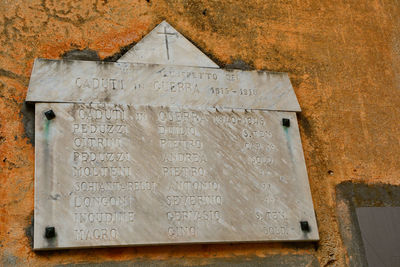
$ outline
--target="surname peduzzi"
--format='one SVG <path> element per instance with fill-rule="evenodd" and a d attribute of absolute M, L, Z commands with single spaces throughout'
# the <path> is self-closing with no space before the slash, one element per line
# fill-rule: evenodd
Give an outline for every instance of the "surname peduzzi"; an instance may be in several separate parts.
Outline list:
<path fill-rule="evenodd" d="M 150 89 L 145 87 L 149 87 L 155 91 L 175 93 L 194 93 L 199 94 L 202 89 L 196 81 L 209 82 L 216 82 L 221 80 L 221 74 L 214 72 L 205 72 L 164 70 L 156 71 L 157 77 L 152 77 L 150 84 L 138 83 L 130 83 L 121 78 L 111 77 L 76 77 L 74 83 L 76 88 L 81 89 L 116 90 L 135 89 L 133 90 L 144 89 Z M 257 89 L 241 88 L 237 90 L 229 88 L 214 87 L 212 86 L 208 88 L 210 94 L 218 95 L 223 94 L 256 95 Z M 235 73 L 222 73 L 223 79 L 229 82 L 239 82 L 239 76 Z M 131 88 L 127 88 L 127 84 L 129 84 L 131 86 Z"/>

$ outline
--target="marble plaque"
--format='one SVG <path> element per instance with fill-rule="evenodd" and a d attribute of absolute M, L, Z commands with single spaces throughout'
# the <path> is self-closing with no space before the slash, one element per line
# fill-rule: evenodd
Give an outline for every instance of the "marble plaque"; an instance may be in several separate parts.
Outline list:
<path fill-rule="evenodd" d="M 105 103 L 137 105 L 176 106 L 184 106 L 196 108 L 207 108 L 212 107 L 258 109 L 284 111 L 300 111 L 300 107 L 287 74 L 259 71 L 223 70 L 222 69 L 149 64 L 135 64 L 123 62 L 112 63 L 107 62 L 36 59 L 33 68 L 26 101 L 35 102 Z"/>
<path fill-rule="evenodd" d="M 257 110 L 205 109 L 192 109 L 180 107 L 160 107 L 106 104 L 36 103 L 35 139 L 36 143 L 34 249 L 44 249 L 161 244 L 230 242 L 285 241 L 311 241 L 319 238 L 295 113 Z M 55 118 L 48 120 L 44 114 L 47 110 L 54 110 Z M 290 127 L 283 126 L 282 118 L 290 119 Z M 307 222 L 309 226 L 302 229 L 300 222 Z"/>

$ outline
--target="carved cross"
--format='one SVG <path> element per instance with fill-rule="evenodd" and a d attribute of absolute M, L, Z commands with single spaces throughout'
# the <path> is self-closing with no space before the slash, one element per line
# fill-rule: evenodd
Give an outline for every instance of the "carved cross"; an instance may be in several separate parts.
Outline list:
<path fill-rule="evenodd" d="M 166 48 L 167 58 L 169 61 L 169 52 L 168 39 L 168 35 L 173 35 L 177 36 L 177 33 L 175 33 L 167 32 L 166 27 L 164 27 L 164 32 L 156 32 L 159 34 L 163 34 L 165 37 L 165 42 Z"/>

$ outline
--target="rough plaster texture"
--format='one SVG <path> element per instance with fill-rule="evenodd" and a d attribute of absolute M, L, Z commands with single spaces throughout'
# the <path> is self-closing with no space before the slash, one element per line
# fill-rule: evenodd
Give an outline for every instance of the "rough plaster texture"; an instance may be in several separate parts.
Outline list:
<path fill-rule="evenodd" d="M 229 259 L 214 258 L 204 259 L 199 259 L 188 261 L 184 259 L 153 260 L 146 259 L 144 260 L 141 259 L 133 261 L 111 262 L 107 262 L 91 264 L 89 263 L 59 265 L 55 267 L 112 267 L 116 266 L 123 267 L 153 267 L 157 266 L 173 267 L 182 266 L 183 264 L 192 266 L 201 267 L 252 267 L 271 266 L 275 267 L 298 266 L 318 267 L 319 265 L 317 259 L 312 255 L 271 255 L 273 256 L 261 257 L 240 257 Z"/>
<path fill-rule="evenodd" d="M 223 1 L 158 1 L 153 0 L 127 1 L 62 1 L 38 0 L 13 2 L 2 0 L 0 4 L 0 181 L 0 262 L 4 265 L 50 265 L 130 261 L 145 259 L 157 261 L 174 260 L 187 265 L 196 265 L 198 259 L 232 261 L 239 257 L 266 257 L 273 254 L 292 255 L 312 254 L 321 266 L 349 266 L 350 258 L 340 233 L 336 208 L 335 185 L 343 181 L 375 183 L 399 184 L 399 153 L 400 55 L 400 2 L 389 0 L 370 1 L 356 0 L 351 2 L 307 0 L 299 1 Z M 83 250 L 37 253 L 32 252 L 30 237 L 33 206 L 34 148 L 32 144 L 32 113 L 23 105 L 34 58 L 59 58 L 75 50 L 96 51 L 85 56 L 114 60 L 163 20 L 165 19 L 222 67 L 233 64 L 266 70 L 288 72 L 303 112 L 298 117 L 321 239 L 318 246 L 307 244 L 258 243 L 253 244 L 169 246 Z"/>

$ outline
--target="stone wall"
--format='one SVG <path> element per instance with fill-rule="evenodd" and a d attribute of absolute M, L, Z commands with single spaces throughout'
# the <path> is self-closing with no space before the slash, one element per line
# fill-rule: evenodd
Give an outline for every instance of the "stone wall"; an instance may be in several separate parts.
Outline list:
<path fill-rule="evenodd" d="M 351 247 L 362 247 L 353 218 L 354 203 L 363 203 L 362 193 L 354 194 L 352 201 L 343 200 L 349 191 L 370 192 L 369 206 L 379 202 L 381 195 L 364 187 L 376 187 L 386 192 L 398 190 L 392 188 L 399 184 L 400 127 L 400 2 L 389 0 L 363 1 L 321 1 L 317 0 L 277 1 L 232 1 L 145 0 L 131 1 L 107 0 L 80 1 L 76 0 L 57 1 L 53 0 L 12 1 L 0 0 L 0 256 L 0 265 L 11 266 L 111 266 L 118 262 L 122 266 L 172 265 L 221 266 L 261 266 L 269 264 L 273 266 L 361 266 L 362 262 L 355 260 Z M 321 238 L 320 243 L 268 243 L 162 246 L 33 252 L 31 247 L 34 183 L 33 108 L 24 103 L 34 58 L 64 58 L 114 61 L 164 19 L 222 67 L 230 67 L 288 72 L 303 111 L 298 117 L 308 172 Z M 399 201 L 385 196 L 386 205 Z"/>

